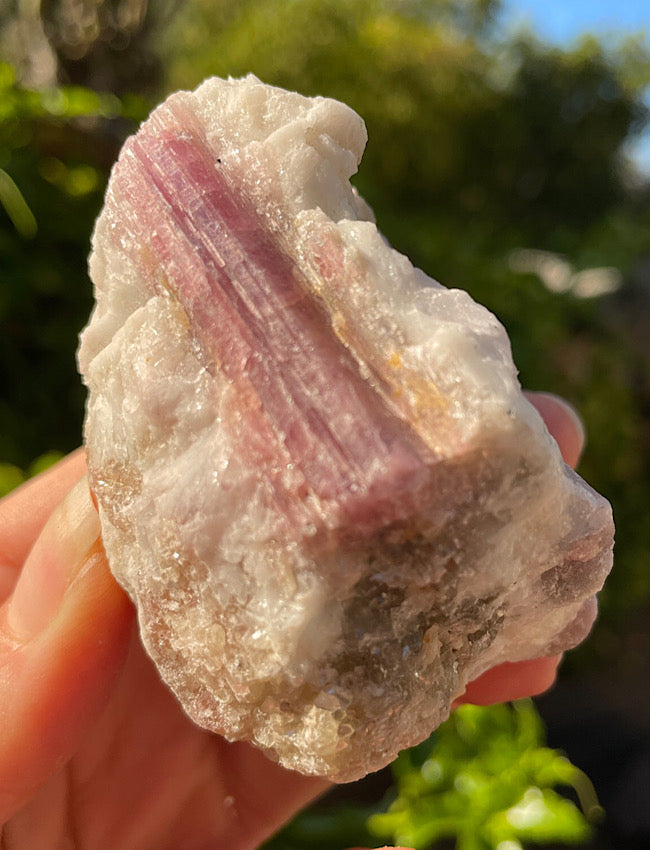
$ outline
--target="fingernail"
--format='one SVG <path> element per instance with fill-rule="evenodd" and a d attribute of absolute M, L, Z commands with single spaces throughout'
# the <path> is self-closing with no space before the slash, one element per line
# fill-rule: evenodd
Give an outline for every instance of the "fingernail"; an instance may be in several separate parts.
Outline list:
<path fill-rule="evenodd" d="M 56 616 L 66 590 L 92 554 L 100 535 L 99 517 L 92 502 L 87 477 L 83 477 L 71 490 L 61 504 L 55 509 L 29 554 L 11 598 L 7 613 L 7 622 L 16 637 L 22 641 L 28 640 L 43 631 Z"/>

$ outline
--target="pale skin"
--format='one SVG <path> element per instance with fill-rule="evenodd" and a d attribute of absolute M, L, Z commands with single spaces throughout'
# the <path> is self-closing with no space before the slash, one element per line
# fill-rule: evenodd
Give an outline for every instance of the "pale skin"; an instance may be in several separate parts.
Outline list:
<path fill-rule="evenodd" d="M 0 502 L 0 824 L 1 850 L 253 850 L 294 814 L 329 788 L 324 780 L 305 777 L 278 767 L 247 743 L 232 744 L 191 724 L 160 680 L 137 638 L 133 607 L 110 574 L 101 544 L 98 521 L 85 478 L 85 456 L 80 449 Z M 540 693 L 553 683 L 559 658 L 555 657 L 502 666 L 491 670 L 469 686 L 462 701 L 484 704 Z M 584 437 L 578 418 L 557 398 L 536 394 L 529 396 L 543 415 L 567 462 L 576 465 Z"/>

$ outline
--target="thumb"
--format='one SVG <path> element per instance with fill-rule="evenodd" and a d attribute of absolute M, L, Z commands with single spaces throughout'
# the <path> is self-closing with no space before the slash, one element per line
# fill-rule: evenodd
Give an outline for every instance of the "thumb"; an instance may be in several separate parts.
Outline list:
<path fill-rule="evenodd" d="M 29 554 L 13 592 L 0 611 L 0 824 L 10 817 L 50 775 L 71 758 L 86 732 L 104 706 L 126 654 L 133 616 L 130 604 L 110 574 L 100 538 L 99 523 L 85 476 L 54 510 Z"/>

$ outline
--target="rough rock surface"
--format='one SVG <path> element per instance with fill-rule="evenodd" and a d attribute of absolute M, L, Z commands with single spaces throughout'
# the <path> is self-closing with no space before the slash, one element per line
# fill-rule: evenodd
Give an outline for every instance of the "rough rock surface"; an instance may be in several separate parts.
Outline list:
<path fill-rule="evenodd" d="M 89 392 L 86 437 L 91 483 L 99 504 L 105 546 L 113 572 L 136 602 L 144 645 L 194 721 L 231 739 L 249 739 L 288 767 L 346 782 L 382 766 L 441 722 L 467 682 L 495 664 L 554 653 L 581 641 L 594 621 L 596 594 L 611 566 L 612 526 L 609 505 L 565 465 L 539 417 L 520 392 L 506 334 L 496 319 L 462 292 L 445 289 L 384 243 L 370 211 L 349 185 L 366 141 L 362 120 L 342 103 L 285 92 L 250 78 L 206 81 L 196 92 L 172 95 L 127 143 L 113 172 L 103 212 L 97 222 L 90 265 L 98 303 L 82 339 L 79 361 Z"/>

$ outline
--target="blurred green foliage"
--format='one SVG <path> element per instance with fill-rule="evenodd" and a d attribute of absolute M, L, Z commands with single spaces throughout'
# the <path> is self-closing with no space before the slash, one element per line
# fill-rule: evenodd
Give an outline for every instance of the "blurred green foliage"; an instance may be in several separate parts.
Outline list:
<path fill-rule="evenodd" d="M 457 850 L 520 850 L 525 844 L 582 843 L 591 833 L 590 821 L 575 804 L 555 790 L 555 786 L 569 786 L 584 796 L 583 803 L 591 820 L 599 817 L 601 811 L 589 780 L 560 752 L 544 746 L 544 730 L 532 702 L 522 701 L 513 705 L 499 705 L 487 708 L 468 705 L 460 707 L 429 741 L 400 755 L 393 765 L 397 795 L 386 813 L 372 815 L 368 824 L 371 832 L 383 839 L 419 850 L 425 850 L 445 838 L 455 838 Z"/>
<path fill-rule="evenodd" d="M 592 834 L 592 825 L 603 815 L 590 780 L 559 751 L 546 746 L 543 725 L 531 700 L 522 700 L 511 705 L 498 705 L 487 708 L 468 705 L 460 707 L 428 740 L 400 755 L 391 767 L 395 783 L 381 803 L 366 806 L 322 808 L 303 813 L 266 845 L 263 850 L 342 850 L 353 843 L 371 847 L 378 839 L 417 850 L 440 847 L 440 842 L 452 840 L 457 850 L 521 850 L 525 846 L 555 843 L 567 845 L 581 844 Z M 557 790 L 571 788 L 579 805 Z"/>
<path fill-rule="evenodd" d="M 66 452 L 79 444 L 84 395 L 75 372 L 76 337 L 91 308 L 91 292 L 85 269 L 92 224 L 100 206 L 109 169 L 125 135 L 149 109 L 137 94 L 121 98 L 74 85 L 37 90 L 22 86 L 11 67 L 3 62 L 0 66 L 0 310 L 0 458 L 25 468 L 34 457 L 53 447 Z"/>
<path fill-rule="evenodd" d="M 345 100 L 366 119 L 370 140 L 356 183 L 375 210 L 380 226 L 392 243 L 444 284 L 465 288 L 506 324 L 524 386 L 558 392 L 574 402 L 585 419 L 589 441 L 580 472 L 613 502 L 617 527 L 616 568 L 600 600 L 604 616 L 588 652 L 604 665 L 619 657 L 616 630 L 632 609 L 650 602 L 650 475 L 650 183 L 629 161 L 630 144 L 648 125 L 649 49 L 640 36 L 607 43 L 588 36 L 568 48 L 548 47 L 529 33 L 505 34 L 499 24 L 500 0 L 165 0 L 156 5 L 139 0 L 70 3 L 50 0 L 41 4 L 43 20 L 20 19 L 35 4 L 10 4 L 0 10 L 0 46 L 11 60 L 0 63 L 0 485 L 7 490 L 31 474 L 32 459 L 53 448 L 65 452 L 79 444 L 84 398 L 74 363 L 77 334 L 91 307 L 91 290 L 85 269 L 90 236 L 111 165 L 126 135 L 169 90 L 197 85 L 204 76 L 255 73 L 268 83 Z M 576 838 L 587 833 L 579 815 L 550 791 L 558 780 L 574 784 L 578 773 L 542 747 L 522 708 L 514 714 L 460 712 L 433 744 L 455 768 L 435 776 L 413 752 L 395 765 L 398 795 L 389 812 L 369 823 L 420 847 L 437 836 L 421 834 L 417 811 L 436 810 L 435 822 L 472 820 L 474 831 L 486 847 L 497 831 L 513 827 L 504 813 L 531 802 Z M 486 788 L 495 752 L 480 748 L 501 734 L 489 726 L 510 723 L 510 753 L 519 784 L 496 783 L 487 796 L 502 807 L 481 810 L 480 793 L 464 796 L 450 777 L 476 770 Z M 328 846 L 332 821 L 315 813 L 300 840 L 301 820 L 278 847 Z M 371 842 L 362 809 L 336 810 L 350 841 Z M 40 78 L 30 43 L 14 36 L 24 30 L 38 34 L 40 52 L 55 70 L 45 82 Z M 551 837 L 523 831 L 504 840 L 509 850 L 524 841 Z M 548 753 L 525 774 L 521 772 L 527 753 Z M 517 749 L 527 734 L 538 742 Z M 466 731 L 479 730 L 471 749 Z"/>

